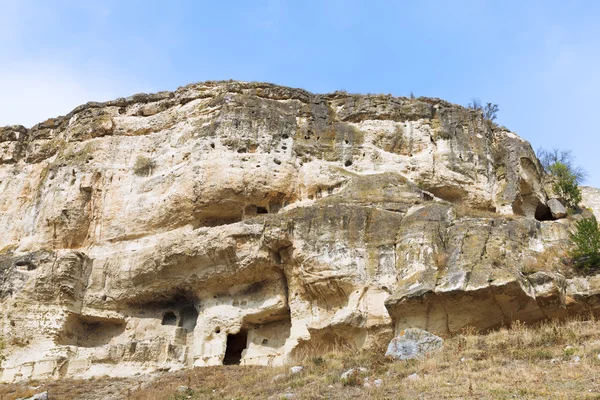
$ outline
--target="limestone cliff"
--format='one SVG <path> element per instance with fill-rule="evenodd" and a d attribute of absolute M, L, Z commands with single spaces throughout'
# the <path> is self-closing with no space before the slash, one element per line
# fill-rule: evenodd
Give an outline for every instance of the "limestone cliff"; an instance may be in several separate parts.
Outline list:
<path fill-rule="evenodd" d="M 600 221 L 600 189 L 589 187 L 581 187 L 582 196 L 583 200 L 583 204 L 588 207 L 592 211 L 596 218 Z"/>
<path fill-rule="evenodd" d="M 527 267 L 548 249 L 563 245 L 568 236 L 569 220 L 554 221 L 547 206 L 546 177 L 528 142 L 484 119 L 480 113 L 437 99 L 335 93 L 324 95 L 264 83 L 208 82 L 160 93 L 80 106 L 64 117 L 48 120 L 29 129 L 20 126 L 0 127 L 0 291 L 2 339 L 6 346 L 0 381 L 68 376 L 123 375 L 146 371 L 232 363 L 277 364 L 305 348 L 338 345 L 359 348 L 386 344 L 395 331 L 414 326 L 444 335 L 469 326 L 484 330 L 515 320 L 531 321 L 597 310 L 600 278 L 563 276 L 552 265 L 535 274 Z"/>

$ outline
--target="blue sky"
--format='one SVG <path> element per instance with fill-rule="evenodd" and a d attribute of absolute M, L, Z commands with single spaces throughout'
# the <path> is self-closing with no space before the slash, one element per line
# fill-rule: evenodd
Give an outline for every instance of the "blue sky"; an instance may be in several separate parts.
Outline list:
<path fill-rule="evenodd" d="M 597 138 L 600 133 L 596 98 L 600 90 L 600 1 L 509 0 L 385 1 L 381 0 L 263 1 L 147 1 L 0 0 L 0 125 L 19 124 L 30 126 L 51 116 L 64 115 L 77 105 L 92 100 L 100 101 L 144 91 L 172 90 L 188 83 L 214 79 L 256 80 L 303 88 L 315 92 L 342 90 L 357 92 L 440 97 L 464 105 L 474 97 L 499 104 L 498 121 L 539 147 L 572 149 L 577 162 L 589 172 L 588 184 L 600 188 Z"/>

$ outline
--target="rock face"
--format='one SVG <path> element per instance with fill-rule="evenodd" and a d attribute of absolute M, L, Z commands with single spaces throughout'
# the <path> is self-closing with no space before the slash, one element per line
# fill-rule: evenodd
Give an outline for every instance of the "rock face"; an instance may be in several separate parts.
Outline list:
<path fill-rule="evenodd" d="M 125 375 L 156 370 L 225 364 L 279 364 L 309 348 L 340 345 L 358 349 L 386 343 L 398 332 L 415 326 L 436 333 L 451 333 L 468 326 L 485 330 L 515 320 L 530 321 L 596 310 L 600 278 L 565 278 L 554 271 L 523 275 L 525 265 L 546 250 L 567 240 L 569 221 L 553 221 L 544 189 L 545 175 L 529 144 L 514 134 L 489 122 L 480 113 L 433 98 L 413 99 L 338 93 L 323 95 L 263 83 L 209 82 L 182 87 L 178 90 L 80 106 L 65 117 L 51 119 L 28 129 L 18 126 L 0 128 L 0 315 L 5 358 L 0 367 L 0 382 L 70 376 Z"/>
<path fill-rule="evenodd" d="M 600 221 L 600 189 L 589 187 L 581 187 L 583 203 L 585 206 L 589 207 L 594 214 L 596 219 Z"/>

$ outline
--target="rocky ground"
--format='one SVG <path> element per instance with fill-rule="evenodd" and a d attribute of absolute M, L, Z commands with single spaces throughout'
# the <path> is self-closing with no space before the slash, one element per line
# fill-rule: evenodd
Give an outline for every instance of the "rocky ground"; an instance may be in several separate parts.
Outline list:
<path fill-rule="evenodd" d="M 461 399 L 594 399 L 600 398 L 600 322 L 580 320 L 565 323 L 553 322 L 532 328 L 517 322 L 511 329 L 502 329 L 485 334 L 476 334 L 470 330 L 446 339 L 441 351 L 430 353 L 419 360 L 397 361 L 384 358 L 384 349 L 356 353 L 342 350 L 320 354 L 303 354 L 303 361 L 280 367 L 238 366 L 209 367 L 171 373 L 161 373 L 148 376 L 142 375 L 126 379 L 100 378 L 85 380 L 64 380 L 57 382 L 0 386 L 0 399 L 10 400 L 37 392 L 48 391 L 50 399 L 131 399 L 144 400 L 223 399 Z M 347 379 L 343 378 L 344 373 L 354 368 L 359 372 L 355 375 L 346 373 Z"/>

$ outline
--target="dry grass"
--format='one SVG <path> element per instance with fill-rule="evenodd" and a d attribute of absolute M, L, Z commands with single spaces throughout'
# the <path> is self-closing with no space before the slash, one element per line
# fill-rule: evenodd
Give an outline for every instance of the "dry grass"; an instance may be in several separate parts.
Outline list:
<path fill-rule="evenodd" d="M 565 246 L 555 245 L 536 255 L 536 257 L 526 261 L 523 266 L 522 273 L 525 275 L 530 275 L 536 272 L 555 272 L 560 273 L 567 277 L 572 277 L 577 273 L 570 262 L 567 254 L 568 250 Z"/>
<path fill-rule="evenodd" d="M 133 169 L 135 174 L 139 176 L 147 176 L 151 174 L 153 167 L 154 169 L 155 163 L 150 158 L 143 156 L 138 156 L 135 162 Z"/>
<path fill-rule="evenodd" d="M 57 381 L 42 382 L 32 381 L 25 383 L 6 385 L 0 385 L 0 400 L 14 400 L 20 398 L 26 398 L 32 396 L 37 393 L 47 391 L 49 395 L 49 400 L 62 399 L 84 399 L 89 400 L 112 399 L 126 399 L 129 393 L 139 387 L 140 378 L 134 379 L 124 379 L 110 378 L 106 377 L 86 380 L 76 380 L 72 379 Z"/>
<path fill-rule="evenodd" d="M 436 266 L 438 272 L 444 271 L 447 267 L 448 262 L 449 260 L 449 256 L 445 251 L 441 249 L 437 249 L 433 254 L 433 260 Z"/>
<path fill-rule="evenodd" d="M 383 350 L 359 352 L 332 352 L 303 360 L 303 373 L 289 374 L 289 367 L 252 367 L 230 366 L 203 368 L 160 375 L 143 389 L 134 379 L 120 381 L 130 392 L 122 391 L 122 398 L 141 400 L 178 399 L 280 399 L 291 393 L 294 399 L 417 399 L 600 399 L 600 323 L 593 321 L 571 321 L 566 323 L 549 322 L 533 328 L 516 322 L 511 329 L 503 329 L 486 334 L 477 334 L 471 330 L 447 339 L 442 350 L 421 360 L 409 361 L 390 361 L 383 356 Z M 354 367 L 364 367 L 371 387 L 362 386 L 361 375 L 350 384 L 341 381 L 340 374 Z M 79 397 L 74 392 L 64 399 L 93 398 L 89 381 L 62 381 L 60 385 L 75 387 L 87 395 Z M 176 392 L 178 386 L 187 386 L 192 389 L 186 393 Z M 99 380 L 91 383 L 106 385 L 116 380 Z M 383 380 L 382 387 L 375 387 L 372 382 L 378 378 Z M 0 387 L 0 399 L 7 389 Z M 418 379 L 406 379 L 413 374 L 417 374 Z"/>
<path fill-rule="evenodd" d="M 184 377 L 168 381 L 169 388 L 159 381 L 155 383 L 156 387 L 135 393 L 132 398 L 142 400 L 175 399 L 171 390 L 180 385 L 193 387 L 192 399 L 244 399 L 267 398 L 280 399 L 287 393 L 293 393 L 296 399 L 346 399 L 350 398 L 381 399 L 446 398 L 505 399 L 563 399 L 600 398 L 600 329 L 600 323 L 572 321 L 566 324 L 552 322 L 533 328 L 517 323 L 510 329 L 504 329 L 484 335 L 469 332 L 447 339 L 443 350 L 422 360 L 401 362 L 388 361 L 381 351 L 353 353 L 329 353 L 303 361 L 304 373 L 290 375 L 287 368 L 228 367 L 196 369 L 190 373 L 189 384 Z M 342 382 L 340 376 L 344 371 L 356 367 L 366 367 L 371 387 Z M 380 378 L 385 383 L 379 388 L 373 386 L 373 380 Z M 408 376 L 417 373 L 419 380 L 407 380 Z M 272 377 L 283 373 L 285 377 L 274 382 Z M 574 356 L 581 357 L 579 362 L 572 361 Z M 160 394 L 154 390 L 165 389 Z"/>

